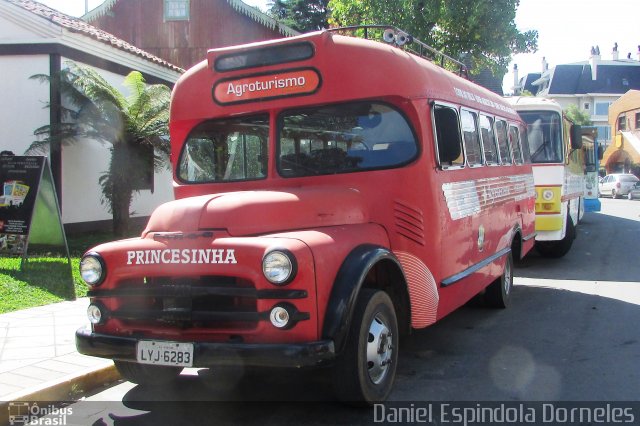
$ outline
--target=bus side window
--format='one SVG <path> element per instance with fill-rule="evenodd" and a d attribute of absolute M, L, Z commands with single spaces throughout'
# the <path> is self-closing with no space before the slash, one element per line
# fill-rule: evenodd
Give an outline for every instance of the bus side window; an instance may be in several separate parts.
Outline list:
<path fill-rule="evenodd" d="M 497 147 L 494 133 L 493 122 L 493 118 L 480 114 L 480 125 L 483 148 L 484 153 L 485 161 L 487 165 L 493 165 L 498 164 L 498 160 Z"/>
<path fill-rule="evenodd" d="M 477 124 L 477 113 L 469 111 L 463 109 L 460 113 L 465 149 L 467 160 L 467 164 L 470 166 L 478 166 L 482 165 L 482 149 L 481 147 Z"/>
<path fill-rule="evenodd" d="M 528 135 L 527 126 L 520 124 L 519 127 L 519 131 L 522 151 L 523 159 L 524 163 L 531 163 L 530 148 L 529 149 Z"/>
<path fill-rule="evenodd" d="M 439 105 L 435 105 L 433 114 L 439 163 L 443 168 L 460 167 L 464 166 L 464 159 L 457 111 L 452 108 Z"/>
<path fill-rule="evenodd" d="M 514 159 L 515 163 L 519 165 L 523 163 L 522 151 L 520 143 L 519 131 L 517 127 L 513 125 L 509 125 L 509 140 Z"/>
<path fill-rule="evenodd" d="M 500 155 L 500 164 L 504 165 L 508 165 L 512 163 L 508 142 L 507 125 L 505 121 L 501 120 L 496 120 L 495 124 L 498 144 Z"/>

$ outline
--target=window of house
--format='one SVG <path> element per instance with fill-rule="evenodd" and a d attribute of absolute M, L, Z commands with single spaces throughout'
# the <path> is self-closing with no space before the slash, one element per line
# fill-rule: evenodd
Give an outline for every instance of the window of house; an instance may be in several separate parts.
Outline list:
<path fill-rule="evenodd" d="M 640 113 L 636 113 L 635 116 L 635 129 L 640 129 Z"/>
<path fill-rule="evenodd" d="M 595 115 L 599 115 L 604 116 L 608 115 L 608 113 L 609 107 L 611 103 L 609 102 L 596 102 L 595 105 Z"/>
<path fill-rule="evenodd" d="M 184 20 L 189 20 L 190 4 L 190 0 L 164 0 L 164 17 L 165 21 Z"/>
<path fill-rule="evenodd" d="M 477 113 L 469 111 L 463 109 L 460 114 L 465 148 L 467 159 L 467 164 L 471 166 L 478 166 L 482 164 L 482 149 L 480 143 L 480 139 L 477 124 Z"/>
<path fill-rule="evenodd" d="M 611 130 L 610 126 L 606 125 L 602 125 L 604 126 L 594 126 L 596 127 L 598 136 L 597 135 L 597 140 L 605 142 L 611 140 Z"/>
<path fill-rule="evenodd" d="M 625 131 L 626 129 L 626 116 L 624 115 L 618 117 L 618 131 Z"/>

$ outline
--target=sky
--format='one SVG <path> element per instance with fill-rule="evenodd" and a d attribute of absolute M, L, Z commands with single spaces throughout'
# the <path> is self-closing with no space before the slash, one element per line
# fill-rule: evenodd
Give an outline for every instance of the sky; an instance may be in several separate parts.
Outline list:
<path fill-rule="evenodd" d="M 629 51 L 633 59 L 638 60 L 638 45 L 640 45 L 640 22 L 638 16 L 640 4 L 637 0 L 521 0 L 517 10 L 515 24 L 520 31 L 537 30 L 539 35 L 538 42 L 538 49 L 536 53 L 515 55 L 503 84 L 505 93 L 511 92 L 513 87 L 513 63 L 518 64 L 520 77 L 530 72 L 538 72 L 542 70 L 542 57 L 546 58 L 550 68 L 557 65 L 588 60 L 591 46 L 599 45 L 602 59 L 610 59 L 614 42 L 618 42 L 620 58 L 626 58 Z M 80 16 L 84 13 L 85 0 L 39 0 L 44 4 L 73 16 Z M 248 4 L 253 5 L 265 10 L 268 0 L 243 0 Z M 104 0 L 88 0 L 90 10 L 100 4 Z"/>

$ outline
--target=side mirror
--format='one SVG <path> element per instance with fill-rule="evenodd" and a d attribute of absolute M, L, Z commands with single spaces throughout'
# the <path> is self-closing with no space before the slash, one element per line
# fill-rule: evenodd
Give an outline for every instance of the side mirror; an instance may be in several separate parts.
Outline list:
<path fill-rule="evenodd" d="M 575 125 L 571 125 L 570 133 L 571 147 L 573 149 L 581 149 L 582 147 L 582 132 L 581 127 L 582 126 L 578 125 L 573 124 Z"/>

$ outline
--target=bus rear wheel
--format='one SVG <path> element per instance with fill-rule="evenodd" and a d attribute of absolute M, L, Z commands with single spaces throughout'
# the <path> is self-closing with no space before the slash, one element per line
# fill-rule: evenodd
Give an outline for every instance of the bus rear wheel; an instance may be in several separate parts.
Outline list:
<path fill-rule="evenodd" d="M 570 217 L 567 217 L 566 231 L 565 236 L 562 240 L 556 241 L 537 241 L 535 246 L 540 255 L 547 258 L 560 258 L 567 254 L 571 248 L 576 235 L 575 225 L 573 223 Z"/>
<path fill-rule="evenodd" d="M 511 253 L 509 253 L 506 259 L 503 274 L 488 286 L 485 293 L 485 302 L 489 307 L 501 309 L 508 307 L 511 294 L 513 287 L 513 258 Z"/>
<path fill-rule="evenodd" d="M 362 289 L 357 300 L 345 349 L 338 359 L 334 368 L 333 375 L 334 391 L 337 397 L 344 402 L 356 405 L 371 405 L 385 400 L 391 391 L 395 377 L 398 355 L 398 326 L 396 314 L 392 301 L 386 292 L 373 289 Z"/>

